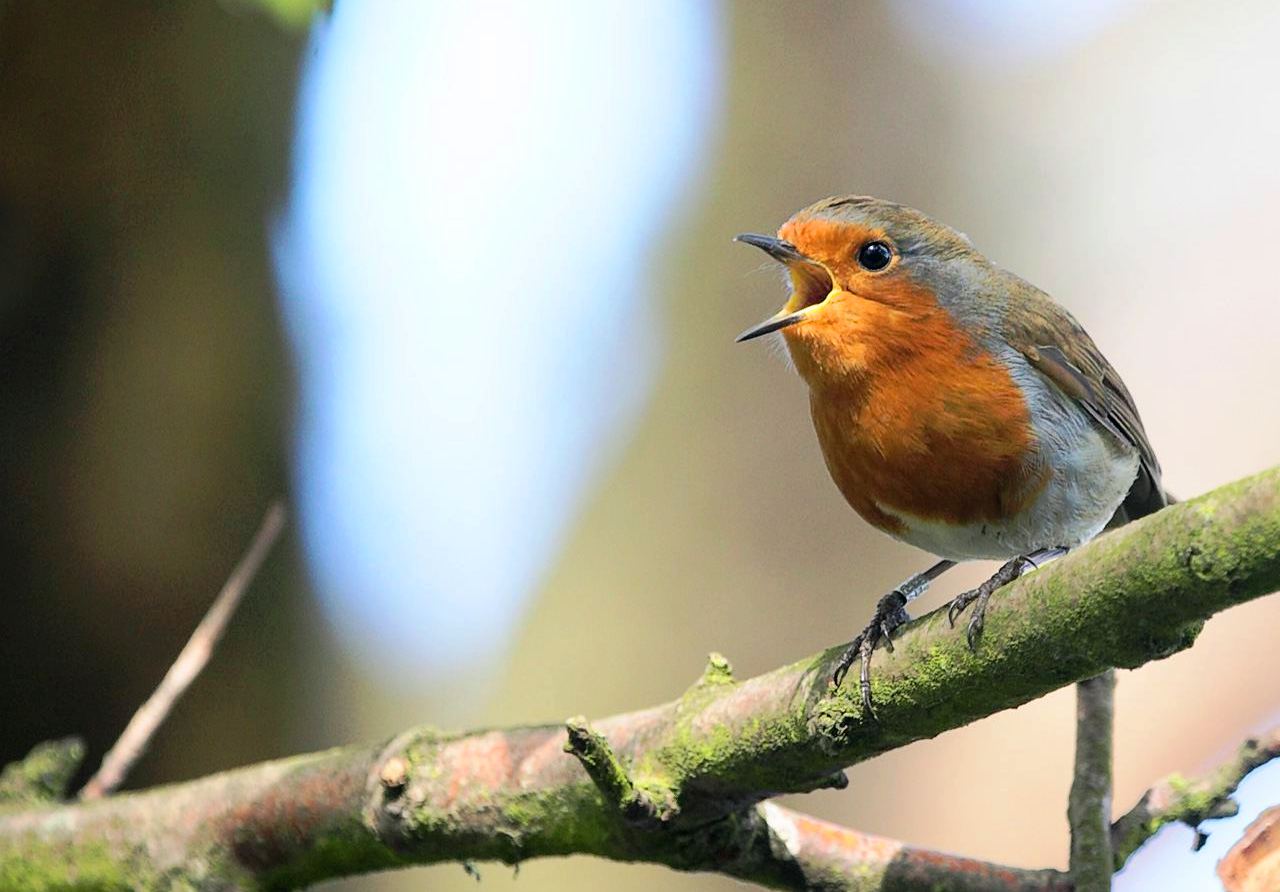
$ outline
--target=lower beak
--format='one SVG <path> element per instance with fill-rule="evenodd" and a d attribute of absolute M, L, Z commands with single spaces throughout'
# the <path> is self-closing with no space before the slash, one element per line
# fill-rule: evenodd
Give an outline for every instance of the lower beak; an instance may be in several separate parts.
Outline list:
<path fill-rule="evenodd" d="M 788 313 L 784 311 L 745 331 L 736 338 L 736 342 L 744 342 L 779 330 L 801 321 L 805 314 L 804 310 Z"/>

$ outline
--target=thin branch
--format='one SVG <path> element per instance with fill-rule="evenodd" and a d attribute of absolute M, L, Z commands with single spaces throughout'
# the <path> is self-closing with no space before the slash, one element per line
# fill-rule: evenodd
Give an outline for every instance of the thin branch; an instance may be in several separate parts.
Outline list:
<path fill-rule="evenodd" d="M 1119 870 L 1138 848 L 1167 824 L 1181 822 L 1200 833 L 1198 824 L 1207 819 L 1234 816 L 1239 807 L 1232 797 L 1241 781 L 1253 770 L 1280 756 L 1280 726 L 1259 737 L 1246 740 L 1233 756 L 1204 777 L 1189 778 L 1177 773 L 1169 775 L 1150 788 L 1130 810 L 1112 825 L 1111 833 L 1115 868 Z"/>
<path fill-rule="evenodd" d="M 550 725 L 445 736 L 428 729 L 410 730 L 384 747 L 343 749 L 245 768 L 190 782 L 91 803 L 0 813 L 0 877 L 13 864 L 37 871 L 42 887 L 84 888 L 83 862 L 126 887 L 143 887 L 159 877 L 194 889 L 299 888 L 329 878 L 414 863 L 496 859 L 512 864 L 532 857 L 576 854 L 724 872 L 786 889 L 801 881 L 763 867 L 755 878 L 741 859 L 761 846 L 757 803 L 774 795 L 833 783 L 839 769 L 1119 666 L 1135 666 L 1188 647 L 1207 616 L 1280 588 L 1280 468 L 1169 508 L 1116 531 L 1001 590 L 990 606 L 983 640 L 975 654 L 939 611 L 903 628 L 893 654 L 877 653 L 873 672 L 879 720 L 862 715 L 857 690 L 831 691 L 828 684 L 842 646 L 741 683 L 717 665 L 673 703 L 594 722 L 633 787 L 676 808 L 656 831 L 630 826 L 576 759 L 564 752 L 565 727 Z"/>
<path fill-rule="evenodd" d="M 1110 889 L 1113 864 L 1110 830 L 1115 672 L 1109 670 L 1077 685 L 1076 749 L 1073 781 L 1069 797 L 1068 816 L 1071 834 L 1069 871 L 1078 892 L 1106 892 Z"/>
<path fill-rule="evenodd" d="M 135 713 L 117 741 L 106 754 L 100 767 L 80 791 L 79 798 L 91 801 L 109 795 L 121 785 L 177 702 L 206 666 L 250 584 L 279 536 L 286 520 L 283 503 L 276 502 L 267 511 L 251 543 L 203 618 L 155 691 Z"/>

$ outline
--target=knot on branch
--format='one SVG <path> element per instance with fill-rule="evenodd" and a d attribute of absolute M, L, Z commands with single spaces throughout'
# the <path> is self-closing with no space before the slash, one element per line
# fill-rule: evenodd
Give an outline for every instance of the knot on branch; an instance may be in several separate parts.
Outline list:
<path fill-rule="evenodd" d="M 33 805 L 59 802 L 65 799 L 72 778 L 81 765 L 85 755 L 85 745 L 79 738 L 69 737 L 64 739 L 37 744 L 23 760 L 7 765 L 0 775 L 0 805 Z"/>
<path fill-rule="evenodd" d="M 736 684 L 731 663 L 721 654 L 714 651 L 708 654 L 707 662 L 701 674 L 685 691 L 678 702 L 678 709 L 683 710 L 696 710 L 717 693 Z"/>
<path fill-rule="evenodd" d="M 566 720 L 568 739 L 563 749 L 577 758 L 608 804 L 615 808 L 626 823 L 634 827 L 650 829 L 658 827 L 676 815 L 678 808 L 671 796 L 655 796 L 638 788 L 613 751 L 606 738 L 591 728 L 585 717 L 578 716 Z"/>
<path fill-rule="evenodd" d="M 388 741 L 372 761 L 366 783 L 367 799 L 364 818 L 377 830 L 380 837 L 389 847 L 398 848 L 406 844 L 416 818 L 425 806 L 425 793 L 422 788 L 422 779 L 414 766 L 431 763 L 437 756 L 439 746 L 449 738 L 433 727 L 421 726 L 406 731 Z"/>
<path fill-rule="evenodd" d="M 408 782 L 409 774 L 409 764 L 403 756 L 396 755 L 386 760 L 379 770 L 379 780 L 387 795 L 392 797 L 397 796 L 403 791 Z"/>
<path fill-rule="evenodd" d="M 734 683 L 733 669 L 728 659 L 718 652 L 709 653 L 707 663 L 702 674 L 695 683 L 695 687 L 703 688 L 710 687 L 717 687 Z"/>

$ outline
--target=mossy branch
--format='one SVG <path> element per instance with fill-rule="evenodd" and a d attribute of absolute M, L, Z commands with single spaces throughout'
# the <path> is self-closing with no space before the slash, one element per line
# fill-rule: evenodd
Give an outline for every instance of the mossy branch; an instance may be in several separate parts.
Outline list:
<path fill-rule="evenodd" d="M 899 884 L 889 865 L 874 882 L 816 885 L 778 854 L 789 850 L 759 802 L 776 794 L 834 784 L 841 768 L 1021 703 L 1114 666 L 1133 667 L 1189 646 L 1206 617 L 1280 588 L 1280 470 L 1272 470 L 1133 523 L 1005 588 L 992 600 L 981 645 L 975 654 L 937 612 L 900 630 L 893 653 L 877 653 L 873 670 L 878 721 L 862 714 L 857 692 L 828 688 L 841 647 L 741 683 L 717 664 L 674 703 L 595 722 L 594 729 L 609 743 L 606 773 L 622 772 L 632 789 L 671 797 L 672 815 L 656 829 L 636 828 L 619 813 L 616 777 L 601 787 L 564 748 L 564 725 L 529 727 L 444 737 L 434 732 L 411 731 L 384 747 L 343 749 L 250 767 L 188 783 L 86 803 L 0 813 L 0 888 L 118 888 L 164 877 L 193 889 L 298 888 L 327 878 L 414 863 L 495 859 L 510 863 L 537 856 L 579 853 L 723 872 L 775 886 L 857 889 L 929 888 Z M 1005 879 L 951 888 L 1064 888 L 1062 874 L 994 870 Z"/>

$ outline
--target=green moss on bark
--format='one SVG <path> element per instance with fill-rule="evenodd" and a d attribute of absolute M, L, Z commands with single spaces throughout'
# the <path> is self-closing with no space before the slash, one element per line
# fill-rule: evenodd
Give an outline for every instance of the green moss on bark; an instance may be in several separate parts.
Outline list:
<path fill-rule="evenodd" d="M 0 889 L 4 892 L 133 892 L 138 889 L 155 889 L 157 877 L 147 867 L 146 862 L 135 854 L 124 853 L 104 840 L 71 847 L 60 844 L 44 845 L 30 841 L 17 850 L 0 847 Z"/>
<path fill-rule="evenodd" d="M 83 761 L 85 750 L 83 742 L 78 738 L 71 737 L 60 740 L 44 742 L 36 745 L 24 759 L 6 766 L 0 776 L 0 808 L 16 805 L 36 805 L 60 801 L 65 796 L 71 779 Z"/>

